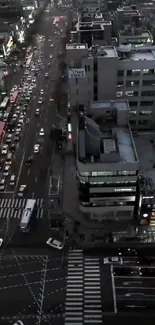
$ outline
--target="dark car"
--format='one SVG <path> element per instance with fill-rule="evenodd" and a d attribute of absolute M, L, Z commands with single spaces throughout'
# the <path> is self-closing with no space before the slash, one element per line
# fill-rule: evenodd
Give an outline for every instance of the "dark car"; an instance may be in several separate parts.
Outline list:
<path fill-rule="evenodd" d="M 113 270 L 113 274 L 116 276 L 133 276 L 137 274 L 138 276 L 139 272 L 139 268 L 125 267 L 114 267 Z"/>
<path fill-rule="evenodd" d="M 145 277 L 155 277 L 155 268 L 144 267 L 140 267 L 139 269 L 140 273 L 139 271 L 140 276 Z"/>
<path fill-rule="evenodd" d="M 25 162 L 25 164 L 27 167 L 31 167 L 30 166 L 33 161 L 33 157 L 31 155 L 30 158 L 29 156 Z"/>
<path fill-rule="evenodd" d="M 118 253 L 119 255 L 130 256 L 136 256 L 137 254 L 137 253 L 136 249 L 128 247 L 121 247 L 123 248 L 118 248 Z"/>
<path fill-rule="evenodd" d="M 16 145 L 15 144 L 11 144 L 10 149 L 11 152 L 14 153 L 16 149 Z"/>

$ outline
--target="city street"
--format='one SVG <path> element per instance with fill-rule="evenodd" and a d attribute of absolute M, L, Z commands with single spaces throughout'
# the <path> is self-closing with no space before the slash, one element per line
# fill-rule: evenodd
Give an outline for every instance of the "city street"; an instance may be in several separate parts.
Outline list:
<path fill-rule="evenodd" d="M 48 198 L 50 173 L 50 169 L 53 168 L 55 174 L 59 174 L 60 170 L 60 164 L 62 168 L 60 155 L 55 154 L 54 147 L 54 143 L 50 136 L 50 133 L 52 125 L 58 125 L 59 119 L 57 116 L 57 106 L 54 101 L 54 94 L 58 79 L 62 77 L 59 68 L 58 57 L 62 49 L 62 37 L 65 36 L 68 13 L 60 8 L 54 8 L 52 4 L 49 11 L 45 13 L 43 18 L 35 40 L 33 44 L 34 48 L 33 58 L 33 62 L 39 62 L 39 72 L 37 76 L 33 73 L 32 77 L 36 78 L 36 82 L 27 110 L 27 114 L 21 131 L 20 140 L 17 144 L 11 167 L 11 173 L 15 175 L 16 181 L 15 187 L 12 189 L 8 180 L 6 184 L 5 190 L 1 192 L 0 231 L 1 237 L 8 237 L 8 245 L 21 245 L 18 226 L 26 203 L 26 199 L 31 198 L 36 199 L 37 205 L 37 218 L 38 234 L 40 234 L 43 226 L 45 236 L 42 237 L 37 244 L 37 235 L 34 241 L 32 235 L 32 242 L 29 246 L 33 246 L 34 244 L 44 246 L 43 241 L 47 240 L 48 234 Z M 26 185 L 26 190 L 22 199 L 18 198 L 18 192 L 22 184 Z M 23 77 L 24 70 L 22 67 L 21 73 L 14 77 L 14 84 L 18 86 L 20 83 L 19 79 Z M 33 157 L 32 164 L 27 167 L 25 163 L 31 157 Z M 39 153 L 34 155 L 34 149 L 35 145 L 39 145 Z M 58 18 L 58 22 L 56 26 L 52 23 Z M 39 111 L 39 115 L 35 114 L 37 108 Z M 40 97 L 42 98 L 42 103 L 39 103 Z M 40 135 L 42 128 L 44 135 Z M 31 240 L 29 236 L 29 241 Z"/>

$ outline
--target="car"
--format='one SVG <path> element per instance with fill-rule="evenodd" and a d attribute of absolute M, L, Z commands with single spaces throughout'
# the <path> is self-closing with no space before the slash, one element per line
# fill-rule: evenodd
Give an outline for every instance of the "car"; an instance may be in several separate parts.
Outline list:
<path fill-rule="evenodd" d="M 51 236 L 46 242 L 47 245 L 53 248 L 55 248 L 59 250 L 62 250 L 63 248 L 63 243 L 61 243 L 61 242 L 57 240 L 52 238 Z"/>
<path fill-rule="evenodd" d="M 21 125 L 18 125 L 15 131 L 17 136 L 18 133 L 18 136 L 21 131 L 22 130 Z"/>
<path fill-rule="evenodd" d="M 19 134 L 15 134 L 14 139 L 15 142 L 18 142 L 20 139 L 20 135 Z"/>
<path fill-rule="evenodd" d="M 0 191 L 4 191 L 5 187 L 5 179 L 2 179 L 0 182 Z"/>
<path fill-rule="evenodd" d="M 21 117 L 18 121 L 19 124 L 23 124 L 24 123 L 24 119 L 22 118 Z"/>
<path fill-rule="evenodd" d="M 3 242 L 3 238 L 0 238 L 0 248 L 2 246 Z"/>
<path fill-rule="evenodd" d="M 5 159 L 1 159 L 0 162 L 0 169 L 1 171 L 4 166 L 5 160 Z"/>
<path fill-rule="evenodd" d="M 39 153 L 40 149 L 40 145 L 39 144 L 35 144 L 34 147 L 34 153 Z"/>
<path fill-rule="evenodd" d="M 48 73 L 45 73 L 45 78 L 48 78 L 49 77 Z"/>
<path fill-rule="evenodd" d="M 33 157 L 31 155 L 30 158 L 29 156 L 25 162 L 25 164 L 27 167 L 31 167 L 30 166 L 33 161 Z"/>
<path fill-rule="evenodd" d="M 139 270 L 139 275 L 143 277 L 153 277 L 154 279 L 155 275 L 155 268 L 147 267 L 140 267 Z"/>
<path fill-rule="evenodd" d="M 55 46 L 51 43 L 50 46 L 51 47 Z"/>
<path fill-rule="evenodd" d="M 21 197 L 22 197 L 26 188 L 26 187 L 25 183 L 24 185 L 21 185 L 19 189 L 18 196 Z"/>
<path fill-rule="evenodd" d="M 35 111 L 35 114 L 37 117 L 40 113 L 40 109 L 38 107 Z"/>
<path fill-rule="evenodd" d="M 3 120 L 3 122 L 7 122 L 9 115 L 9 113 L 4 113 Z"/>
<path fill-rule="evenodd" d="M 51 67 L 51 63 L 50 62 L 46 65 L 49 67 Z"/>
<path fill-rule="evenodd" d="M 42 88 L 40 91 L 41 96 L 42 95 L 44 94 L 44 90 Z"/>
<path fill-rule="evenodd" d="M 12 134 L 8 134 L 6 139 L 6 143 L 11 143 Z"/>
<path fill-rule="evenodd" d="M 50 55 L 50 59 L 54 58 L 53 57 L 53 55 Z"/>
<path fill-rule="evenodd" d="M 139 269 L 138 268 L 130 267 L 123 267 L 119 266 L 121 267 L 113 267 L 113 274 L 116 276 L 133 276 L 137 275 L 138 277 L 139 273 Z"/>
<path fill-rule="evenodd" d="M 15 184 L 15 175 L 11 175 L 9 186 L 10 184 L 10 186 L 14 186 Z"/>
<path fill-rule="evenodd" d="M 16 113 L 14 114 L 13 115 L 13 119 L 16 120 L 18 116 Z"/>
<path fill-rule="evenodd" d="M 14 153 L 16 149 L 16 145 L 15 144 L 11 144 L 10 148 L 10 152 Z"/>
<path fill-rule="evenodd" d="M 44 136 L 44 130 L 45 129 L 41 128 L 39 134 L 40 136 Z"/>
<path fill-rule="evenodd" d="M 13 322 L 13 325 L 24 325 L 24 324 L 21 320 L 17 320 L 14 324 Z"/>
<path fill-rule="evenodd" d="M 126 247 L 128 248 L 125 247 L 121 247 L 123 248 L 118 248 L 118 255 L 122 256 L 120 255 L 129 256 L 133 256 L 137 255 L 137 250 L 134 248 Z"/>
<path fill-rule="evenodd" d="M 38 104 L 42 104 L 43 102 L 42 98 L 39 98 L 38 103 Z"/>
<path fill-rule="evenodd" d="M 2 146 L 1 154 L 4 155 L 6 155 L 8 150 L 8 145 L 6 144 Z"/>
<path fill-rule="evenodd" d="M 6 177 L 10 174 L 9 173 L 10 165 L 6 165 L 3 172 L 3 176 Z"/>
<path fill-rule="evenodd" d="M 112 257 L 107 257 L 103 258 L 104 265 L 105 264 L 123 264 L 123 261 L 121 257 L 119 256 L 114 256 Z"/>

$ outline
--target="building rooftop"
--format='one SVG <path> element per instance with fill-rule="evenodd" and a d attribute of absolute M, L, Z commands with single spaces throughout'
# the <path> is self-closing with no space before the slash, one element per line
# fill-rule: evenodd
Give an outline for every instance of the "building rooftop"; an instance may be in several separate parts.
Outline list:
<path fill-rule="evenodd" d="M 118 57 L 117 51 L 116 51 L 115 47 L 111 46 L 96 46 L 96 45 L 89 48 L 88 54 L 89 58 L 91 56 L 99 56 L 111 58 L 112 57 Z"/>
<path fill-rule="evenodd" d="M 129 107 L 127 101 L 105 101 L 101 102 L 92 102 L 88 110 L 86 115 L 80 114 L 79 121 L 78 145 L 79 161 L 84 162 L 88 162 L 103 163 L 134 163 L 138 161 L 133 139 L 132 134 L 130 128 L 128 124 L 128 119 Z"/>

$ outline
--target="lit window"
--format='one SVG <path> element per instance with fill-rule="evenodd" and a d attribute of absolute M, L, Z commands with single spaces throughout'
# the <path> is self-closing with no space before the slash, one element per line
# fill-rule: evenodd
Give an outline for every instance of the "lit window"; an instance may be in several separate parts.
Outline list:
<path fill-rule="evenodd" d="M 118 92 L 120 91 L 116 92 L 116 97 L 119 98 L 123 96 L 123 92 L 122 91 Z"/>
<path fill-rule="evenodd" d="M 125 95 L 128 96 L 134 96 L 134 91 L 125 91 Z"/>

